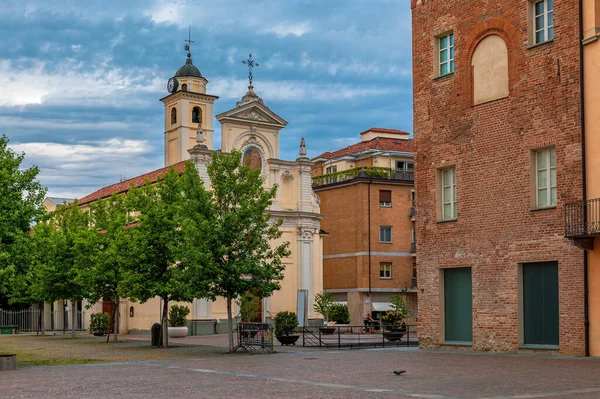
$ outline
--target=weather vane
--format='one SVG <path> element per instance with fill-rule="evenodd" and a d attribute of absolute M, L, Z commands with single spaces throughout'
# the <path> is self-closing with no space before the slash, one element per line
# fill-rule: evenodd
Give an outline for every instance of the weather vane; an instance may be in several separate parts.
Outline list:
<path fill-rule="evenodd" d="M 191 24 L 189 27 L 188 39 L 184 41 L 188 43 L 184 46 L 185 51 L 189 52 L 188 53 L 188 57 L 190 57 L 191 56 L 190 51 L 190 44 L 195 42 L 191 40 Z"/>
<path fill-rule="evenodd" d="M 252 54 L 249 54 L 249 58 L 246 60 L 245 60 L 241 62 L 245 65 L 248 65 L 249 71 L 249 72 L 248 76 L 250 85 L 252 85 L 253 77 L 252 68 L 254 67 L 258 67 L 259 65 L 257 62 L 256 64 L 252 58 Z"/>

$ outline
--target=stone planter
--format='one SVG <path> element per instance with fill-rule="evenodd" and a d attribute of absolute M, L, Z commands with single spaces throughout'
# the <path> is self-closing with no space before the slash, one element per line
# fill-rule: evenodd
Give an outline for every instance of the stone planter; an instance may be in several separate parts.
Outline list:
<path fill-rule="evenodd" d="M 276 337 L 277 339 L 283 346 L 294 345 L 299 338 L 301 336 L 297 335 L 284 335 L 282 336 L 278 336 Z"/>
<path fill-rule="evenodd" d="M 332 335 L 336 330 L 336 328 L 334 327 L 321 327 L 320 330 L 321 334 L 324 335 Z"/>
<path fill-rule="evenodd" d="M 14 354 L 0 354 L 0 372 L 3 371 L 8 371 L 15 370 L 16 368 L 16 355 Z"/>
<path fill-rule="evenodd" d="M 397 327 L 390 331 L 385 331 L 383 332 L 383 336 L 386 340 L 391 341 L 399 341 L 404 335 L 406 331 L 406 327 Z"/>
<path fill-rule="evenodd" d="M 168 334 L 169 338 L 179 338 L 186 337 L 188 333 L 188 327 L 168 327 Z"/>

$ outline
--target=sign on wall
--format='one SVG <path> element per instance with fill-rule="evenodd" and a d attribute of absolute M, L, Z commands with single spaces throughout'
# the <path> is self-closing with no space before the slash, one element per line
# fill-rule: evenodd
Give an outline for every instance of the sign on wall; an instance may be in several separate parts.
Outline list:
<path fill-rule="evenodd" d="M 297 296 L 297 310 L 298 322 L 299 326 L 304 327 L 306 326 L 308 310 L 308 290 L 304 289 L 299 289 Z"/>

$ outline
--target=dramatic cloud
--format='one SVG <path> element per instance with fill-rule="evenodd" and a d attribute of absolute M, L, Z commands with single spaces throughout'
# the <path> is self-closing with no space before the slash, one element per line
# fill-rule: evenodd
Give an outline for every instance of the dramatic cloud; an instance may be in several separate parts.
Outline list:
<path fill-rule="evenodd" d="M 208 92 L 221 97 L 215 104 L 215 114 L 231 109 L 247 90 L 246 69 L 241 63 L 251 52 L 260 65 L 255 71 L 255 90 L 271 109 L 290 122 L 281 137 L 281 156 L 285 159 L 296 159 L 300 138 L 306 138 L 310 156 L 349 145 L 359 140 L 359 132 L 373 126 L 412 130 L 410 9 L 407 0 L 355 0 L 325 2 L 317 0 L 274 1 L 138 0 L 109 0 L 85 3 L 60 0 L 49 2 L 4 0 L 1 9 L 0 40 L 0 134 L 8 135 L 12 149 L 26 152 L 26 163 L 40 165 L 42 183 L 48 186 L 51 196 L 81 196 L 101 187 L 163 166 L 163 105 L 157 100 L 166 95 L 165 83 L 185 61 L 184 41 L 192 24 L 192 53 L 194 63 L 209 81 Z M 220 143 L 219 123 L 214 120 L 216 146 Z"/>

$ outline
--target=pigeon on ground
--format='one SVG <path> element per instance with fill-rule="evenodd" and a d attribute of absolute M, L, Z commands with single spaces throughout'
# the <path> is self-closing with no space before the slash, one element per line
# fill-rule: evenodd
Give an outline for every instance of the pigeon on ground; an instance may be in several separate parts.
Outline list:
<path fill-rule="evenodd" d="M 406 372 L 405 370 L 396 370 L 398 371 L 393 371 L 394 374 L 399 375 L 400 375 Z"/>

